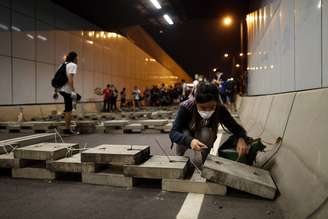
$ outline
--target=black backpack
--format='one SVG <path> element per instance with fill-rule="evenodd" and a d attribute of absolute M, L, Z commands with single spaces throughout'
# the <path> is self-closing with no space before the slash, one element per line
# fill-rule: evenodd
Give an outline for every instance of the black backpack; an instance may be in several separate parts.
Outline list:
<path fill-rule="evenodd" d="M 68 81 L 68 79 L 66 69 L 66 63 L 63 63 L 60 67 L 55 74 L 55 75 L 51 82 L 52 87 L 57 88 L 55 89 L 63 87 Z"/>

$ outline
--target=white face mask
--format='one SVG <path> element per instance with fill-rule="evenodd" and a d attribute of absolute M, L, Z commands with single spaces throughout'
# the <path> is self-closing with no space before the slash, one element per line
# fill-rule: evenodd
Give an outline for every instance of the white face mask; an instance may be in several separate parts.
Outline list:
<path fill-rule="evenodd" d="M 208 119 L 213 115 L 214 111 L 198 111 L 198 112 L 203 119 L 207 120 Z"/>

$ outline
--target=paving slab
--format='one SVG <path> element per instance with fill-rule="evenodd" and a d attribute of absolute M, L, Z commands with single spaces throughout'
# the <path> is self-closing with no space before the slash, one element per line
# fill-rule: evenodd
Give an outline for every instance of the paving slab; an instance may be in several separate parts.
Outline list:
<path fill-rule="evenodd" d="M 14 178 L 18 178 L 35 179 L 43 179 L 52 180 L 56 178 L 56 174 L 53 172 L 44 168 L 29 167 L 26 167 L 22 168 L 13 168 L 12 171 L 12 177 Z"/>
<path fill-rule="evenodd" d="M 13 152 L 9 152 L 11 153 L 5 154 L 0 155 L 0 168 L 18 168 L 23 166 L 23 163 L 26 163 L 26 161 L 14 158 L 14 156 Z"/>
<path fill-rule="evenodd" d="M 131 177 L 124 176 L 123 174 L 117 173 L 112 173 L 109 169 L 108 171 L 104 170 L 103 172 L 91 173 L 83 173 L 82 176 L 82 181 L 83 183 L 101 185 L 105 185 L 117 187 L 124 187 L 131 188 L 133 185 L 133 178 Z"/>
<path fill-rule="evenodd" d="M 122 127 L 128 124 L 129 122 L 129 120 L 108 120 L 110 121 L 105 121 L 103 122 L 105 127 Z"/>
<path fill-rule="evenodd" d="M 82 162 L 92 162 L 100 164 L 114 164 L 119 165 L 138 164 L 143 162 L 149 158 L 150 154 L 150 147 L 145 145 L 109 145 L 103 144 L 105 145 L 100 145 L 82 152 L 81 158 Z"/>
<path fill-rule="evenodd" d="M 46 168 L 54 172 L 66 172 L 77 173 L 81 173 L 82 171 L 81 154 L 79 153 L 69 157 L 64 158 L 57 160 L 51 161 L 47 161 L 46 166 Z"/>
<path fill-rule="evenodd" d="M 140 123 L 144 125 L 146 129 L 147 128 L 155 128 L 161 126 L 159 127 L 166 125 L 168 122 L 168 120 L 164 119 L 151 119 L 147 120 L 138 120 L 138 123 Z"/>
<path fill-rule="evenodd" d="M 88 120 L 84 120 L 86 121 L 77 121 L 76 124 L 76 128 L 79 132 L 81 134 L 90 134 L 95 132 L 96 130 L 96 122 L 94 121 Z"/>
<path fill-rule="evenodd" d="M 181 156 L 169 156 L 170 162 L 166 156 L 153 155 L 150 159 L 139 165 L 128 165 L 124 166 L 123 171 L 125 175 L 139 178 L 162 179 L 164 178 L 169 179 L 183 179 L 187 171 L 188 158 Z"/>
<path fill-rule="evenodd" d="M 226 186 L 208 181 L 204 178 L 203 178 L 199 172 L 195 171 L 190 179 L 163 179 L 162 182 L 162 190 L 171 192 L 196 193 L 214 195 L 226 195 L 227 190 Z"/>
<path fill-rule="evenodd" d="M 9 152 L 13 149 L 12 146 L 15 147 L 22 147 L 28 145 L 35 144 L 40 142 L 44 142 L 55 139 L 55 133 L 41 133 L 43 134 L 38 134 L 30 135 L 22 137 L 15 138 L 9 139 L 4 140 L 0 141 L 0 154 L 5 154 L 3 153 Z"/>
<path fill-rule="evenodd" d="M 132 123 L 127 125 L 123 128 L 124 132 L 138 133 L 141 133 L 144 128 L 144 126 L 140 123 Z"/>
<path fill-rule="evenodd" d="M 276 191 L 277 189 L 275 185 L 269 172 L 265 170 L 250 166 L 237 162 L 215 156 L 209 154 L 203 166 L 203 167 L 201 176 L 211 181 L 237 189 L 246 192 L 265 198 L 272 199 L 275 197 Z"/>
<path fill-rule="evenodd" d="M 161 127 L 160 126 L 160 130 L 164 133 L 169 133 L 171 131 L 173 124 L 170 122 L 165 125 Z"/>
<path fill-rule="evenodd" d="M 30 160 L 56 160 L 65 157 L 68 152 L 69 152 L 69 148 L 79 149 L 79 144 L 73 143 L 38 143 L 40 144 L 36 144 L 16 149 L 14 152 L 14 157 L 16 158 Z"/>

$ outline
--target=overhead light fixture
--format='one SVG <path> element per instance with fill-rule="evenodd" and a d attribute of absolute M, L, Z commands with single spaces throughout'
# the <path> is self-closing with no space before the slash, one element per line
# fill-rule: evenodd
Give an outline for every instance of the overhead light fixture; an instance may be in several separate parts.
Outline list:
<path fill-rule="evenodd" d="M 225 53 L 224 56 L 226 58 L 230 55 L 227 53 Z"/>
<path fill-rule="evenodd" d="M 154 6 L 156 9 L 161 9 L 162 8 L 159 2 L 157 1 L 159 0 L 150 0 L 150 1 Z"/>
<path fill-rule="evenodd" d="M 169 15 L 166 14 L 162 16 L 164 17 L 164 18 L 169 25 L 173 25 L 174 23 L 172 19 L 171 19 Z"/>

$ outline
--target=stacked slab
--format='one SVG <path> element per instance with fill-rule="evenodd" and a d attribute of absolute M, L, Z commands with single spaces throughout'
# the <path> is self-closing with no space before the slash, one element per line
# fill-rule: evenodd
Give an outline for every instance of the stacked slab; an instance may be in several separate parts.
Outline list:
<path fill-rule="evenodd" d="M 123 169 L 124 165 L 134 165 L 142 163 L 148 159 L 150 155 L 150 147 L 145 145 L 100 145 L 82 152 L 81 156 L 82 166 L 82 182 L 91 184 L 106 185 L 122 187 L 133 187 L 133 177 L 125 176 L 123 173 Z"/>
<path fill-rule="evenodd" d="M 80 148 L 78 144 L 70 143 L 40 143 L 16 149 L 13 153 L 14 163 L 12 171 L 12 176 L 15 178 L 41 179 L 46 179 L 50 180 L 55 179 L 56 175 L 54 171 L 47 169 L 47 163 L 56 160 L 61 159 L 69 155 L 71 150 Z M 16 165 L 18 161 L 18 165 Z"/>

